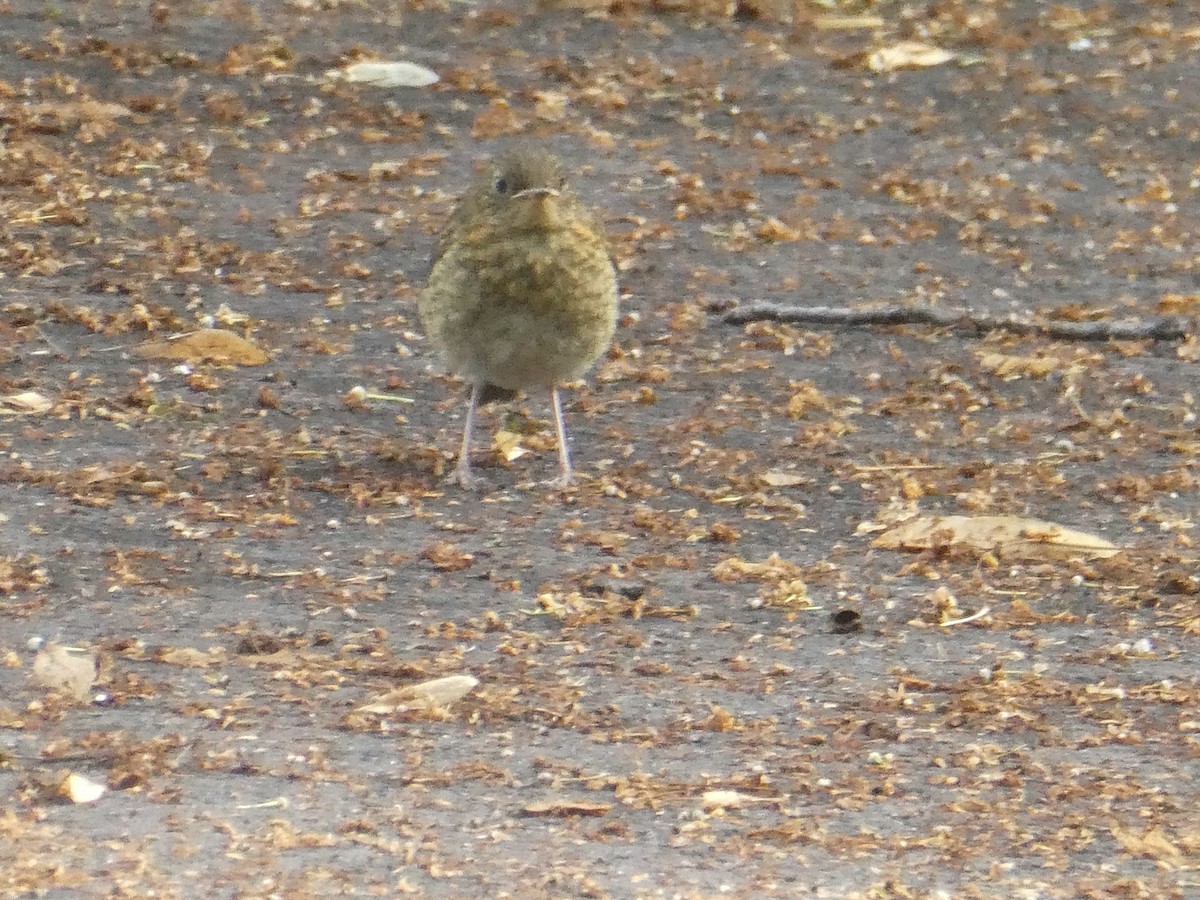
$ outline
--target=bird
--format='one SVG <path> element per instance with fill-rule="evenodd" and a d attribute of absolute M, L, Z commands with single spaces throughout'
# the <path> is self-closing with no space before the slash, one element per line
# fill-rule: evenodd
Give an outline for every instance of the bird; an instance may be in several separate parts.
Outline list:
<path fill-rule="evenodd" d="M 444 356 L 451 370 L 471 383 L 471 391 L 455 473 L 459 483 L 468 490 L 478 486 L 470 458 L 476 414 L 481 404 L 497 399 L 511 399 L 519 390 L 548 390 L 555 421 L 560 471 L 553 484 L 565 488 L 572 482 L 572 467 L 558 386 L 581 377 L 612 342 L 618 315 L 618 284 L 606 236 L 598 217 L 567 184 L 561 159 L 545 148 L 526 144 L 499 157 L 461 199 L 438 237 L 425 289 L 418 299 L 418 313 L 431 344 Z"/>

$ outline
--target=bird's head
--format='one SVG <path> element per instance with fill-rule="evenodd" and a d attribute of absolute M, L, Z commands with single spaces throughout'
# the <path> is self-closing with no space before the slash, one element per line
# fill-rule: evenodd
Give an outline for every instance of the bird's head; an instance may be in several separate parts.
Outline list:
<path fill-rule="evenodd" d="M 563 196 L 567 189 L 560 160 L 551 152 L 535 148 L 521 148 L 503 156 L 494 167 L 490 187 L 489 206 L 509 220 L 513 228 L 543 230 L 555 227 L 560 221 Z"/>

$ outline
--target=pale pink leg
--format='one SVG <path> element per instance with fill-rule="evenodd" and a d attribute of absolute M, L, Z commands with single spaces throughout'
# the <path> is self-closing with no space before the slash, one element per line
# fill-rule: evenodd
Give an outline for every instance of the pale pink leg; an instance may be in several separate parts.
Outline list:
<path fill-rule="evenodd" d="M 464 432 L 458 462 L 456 468 L 456 477 L 462 487 L 468 489 L 474 488 L 479 483 L 472 473 L 470 457 L 475 417 L 483 387 L 482 383 L 474 383 L 472 387 L 471 395 L 464 425 Z"/>
<path fill-rule="evenodd" d="M 566 429 L 558 389 L 551 388 L 551 398 L 555 419 L 557 438 L 559 447 L 560 469 L 560 477 L 553 482 L 556 486 L 563 488 L 569 486 L 572 476 L 572 469 L 567 441 Z"/>

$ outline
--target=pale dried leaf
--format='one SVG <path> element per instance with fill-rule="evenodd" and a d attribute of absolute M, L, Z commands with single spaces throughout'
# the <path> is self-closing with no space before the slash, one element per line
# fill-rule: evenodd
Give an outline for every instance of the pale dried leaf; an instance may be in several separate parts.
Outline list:
<path fill-rule="evenodd" d="M 607 814 L 612 809 L 612 804 L 598 801 L 578 800 L 567 800 L 563 799 L 531 803 L 522 808 L 526 814 L 536 816 L 564 817 L 571 816 L 599 816 Z"/>
<path fill-rule="evenodd" d="M 250 322 L 251 318 L 248 314 L 231 308 L 228 304 L 222 303 L 213 315 L 214 319 L 224 325 L 229 326 L 243 325 Z"/>
<path fill-rule="evenodd" d="M 100 101 L 88 98 L 78 100 L 31 104 L 26 108 L 31 115 L 52 117 L 64 121 L 79 121 L 110 122 L 115 119 L 130 115 L 130 109 L 122 104 Z"/>
<path fill-rule="evenodd" d="M 454 675 L 428 681 L 408 687 L 414 699 L 432 706 L 446 706 L 462 698 L 479 684 L 478 679 L 472 676 L 462 675 Z"/>
<path fill-rule="evenodd" d="M 561 121 L 565 116 L 570 100 L 570 96 L 562 92 L 548 91 L 538 91 L 533 94 L 536 101 L 534 113 L 538 118 L 548 121 Z"/>
<path fill-rule="evenodd" d="M 528 449 L 521 445 L 522 435 L 505 429 L 501 429 L 494 433 L 493 446 L 497 453 L 510 463 L 529 453 Z"/>
<path fill-rule="evenodd" d="M 38 683 L 53 690 L 63 690 L 79 700 L 86 700 L 97 676 L 97 658 L 95 652 L 74 650 L 57 643 L 50 643 L 38 652 L 33 662 L 32 673 Z"/>
<path fill-rule="evenodd" d="M 1015 380 L 1025 377 L 1039 379 L 1058 371 L 1070 368 L 1060 360 L 1049 357 L 1029 356 L 1017 356 L 985 351 L 976 353 L 981 367 L 1000 378 L 1007 380 Z"/>
<path fill-rule="evenodd" d="M 210 653 L 192 648 L 180 648 L 168 648 L 155 655 L 156 660 L 167 664 L 193 668 L 205 668 L 221 662 L 224 654 L 218 653 Z"/>
<path fill-rule="evenodd" d="M 759 475 L 759 479 L 764 485 L 772 487 L 789 487 L 801 485 L 809 483 L 811 479 L 795 473 L 772 470 L 763 473 Z"/>
<path fill-rule="evenodd" d="M 825 14 L 816 17 L 813 21 L 813 25 L 818 29 L 827 31 L 838 30 L 861 30 L 865 29 L 876 30 L 883 28 L 885 24 L 883 17 L 872 14 L 845 15 L 833 14 Z"/>
<path fill-rule="evenodd" d="M 106 786 L 92 781 L 84 776 L 72 773 L 66 779 L 64 785 L 64 795 L 74 803 L 79 804 L 92 803 L 100 798 L 107 790 Z"/>
<path fill-rule="evenodd" d="M 924 551 L 938 546 L 957 545 L 981 553 L 995 553 L 1006 559 L 1049 560 L 1109 558 L 1117 554 L 1121 548 L 1101 537 L 1041 520 L 1012 516 L 922 516 L 889 529 L 874 540 L 873 545 L 880 548 Z"/>
<path fill-rule="evenodd" d="M 781 558 L 778 553 L 772 553 L 764 562 L 752 562 L 739 557 L 728 557 L 715 564 L 712 569 L 713 576 L 719 581 L 729 583 L 747 580 L 764 580 L 795 579 L 800 577 L 801 571 L 798 566 Z"/>
<path fill-rule="evenodd" d="M 1190 334 L 1179 345 L 1176 350 L 1177 357 L 1182 360 L 1188 362 L 1200 362 L 1200 337 L 1194 334 Z"/>
<path fill-rule="evenodd" d="M 1169 867 L 1174 867 L 1185 859 L 1183 852 L 1159 829 L 1153 828 L 1139 834 L 1121 827 L 1114 823 L 1111 827 L 1112 836 L 1132 855 L 1152 858 Z"/>
<path fill-rule="evenodd" d="M 436 72 L 424 66 L 404 61 L 362 61 L 351 64 L 342 70 L 330 74 L 350 82 L 367 84 L 377 87 L 424 87 L 437 83 L 440 79 Z"/>
<path fill-rule="evenodd" d="M 753 805 L 772 804 L 781 802 L 783 798 L 779 797 L 762 797 L 731 790 L 711 790 L 703 793 L 701 797 L 701 804 L 705 809 L 734 808 Z"/>
<path fill-rule="evenodd" d="M 385 715 L 398 712 L 420 710 L 443 709 L 463 697 L 478 685 L 478 679 L 464 675 L 454 675 L 404 687 L 387 693 L 374 702 L 360 707 L 358 711 Z"/>
<path fill-rule="evenodd" d="M 952 52 L 926 43 L 915 41 L 902 41 L 888 47 L 881 48 L 869 54 L 867 58 L 867 65 L 870 70 L 878 73 L 889 72 L 905 68 L 922 68 L 936 66 L 954 59 L 956 55 Z"/>
<path fill-rule="evenodd" d="M 258 366 L 269 362 L 271 356 L 250 341 L 232 332 L 219 329 L 202 329 L 175 339 L 147 341 L 138 347 L 139 354 L 148 358 L 183 361 L 191 363 L 210 362 L 229 365 Z"/>
<path fill-rule="evenodd" d="M 43 414 L 51 410 L 53 403 L 45 396 L 35 391 L 25 391 L 0 397 L 0 415 L 24 415 Z"/>
<path fill-rule="evenodd" d="M 944 584 L 935 589 L 929 597 L 930 602 L 939 619 L 943 623 L 961 616 L 961 611 L 957 598 Z"/>

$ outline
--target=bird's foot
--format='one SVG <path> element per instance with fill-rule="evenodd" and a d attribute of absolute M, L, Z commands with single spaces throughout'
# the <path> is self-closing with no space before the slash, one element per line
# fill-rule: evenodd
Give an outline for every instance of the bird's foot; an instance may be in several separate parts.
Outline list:
<path fill-rule="evenodd" d="M 470 465 L 460 462 L 455 471 L 455 477 L 461 487 L 467 490 L 477 490 L 482 484 L 482 480 L 473 474 L 472 470 Z"/>
<path fill-rule="evenodd" d="M 559 489 L 566 489 L 572 486 L 573 482 L 573 473 L 570 469 L 562 472 L 555 478 L 551 479 L 544 484 Z"/>

